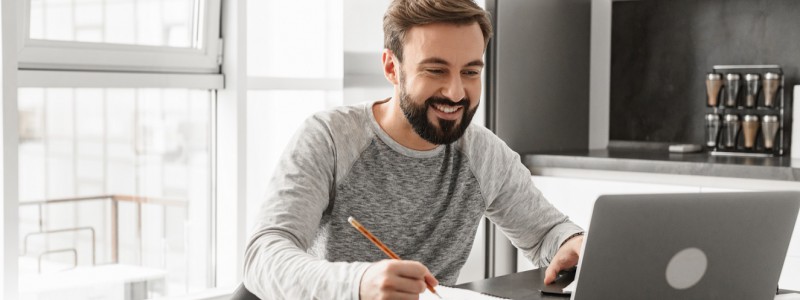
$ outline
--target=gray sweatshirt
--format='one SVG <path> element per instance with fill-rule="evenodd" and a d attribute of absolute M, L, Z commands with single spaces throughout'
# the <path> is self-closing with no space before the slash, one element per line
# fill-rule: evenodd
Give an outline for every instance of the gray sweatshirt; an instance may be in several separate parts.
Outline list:
<path fill-rule="evenodd" d="M 397 143 L 380 128 L 371 110 L 373 102 L 319 113 L 307 119 L 288 145 L 269 184 L 266 200 L 261 208 L 255 230 L 246 249 L 244 283 L 248 290 L 263 299 L 358 299 L 360 279 L 370 263 L 388 258 L 382 251 L 346 222 L 351 215 L 403 259 L 419 261 L 425 265 L 442 284 L 454 284 L 471 248 L 480 218 L 485 215 L 504 232 L 519 249 L 536 265 L 545 267 L 566 238 L 582 230 L 550 204 L 534 186 L 528 169 L 522 164 L 518 155 L 486 128 L 471 124 L 459 141 L 427 151 L 412 150 Z"/>

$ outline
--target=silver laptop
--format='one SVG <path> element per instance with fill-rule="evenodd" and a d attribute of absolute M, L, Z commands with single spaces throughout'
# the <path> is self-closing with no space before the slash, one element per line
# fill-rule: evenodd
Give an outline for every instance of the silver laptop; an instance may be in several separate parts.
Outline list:
<path fill-rule="evenodd" d="M 614 195 L 602 196 L 596 200 L 577 273 L 577 285 L 571 299 L 576 300 L 609 299 L 774 299 L 779 278 L 800 206 L 800 192 L 746 192 L 741 193 L 660 194 L 656 195 Z"/>

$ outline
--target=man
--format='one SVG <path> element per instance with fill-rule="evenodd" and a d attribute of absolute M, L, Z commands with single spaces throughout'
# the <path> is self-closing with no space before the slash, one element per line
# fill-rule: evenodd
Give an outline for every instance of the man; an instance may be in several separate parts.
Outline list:
<path fill-rule="evenodd" d="M 394 0 L 384 16 L 385 49 L 382 56 L 384 75 L 394 86 L 394 95 L 390 99 L 319 113 L 308 119 L 290 143 L 269 186 L 267 199 L 262 208 L 257 229 L 247 249 L 244 282 L 247 289 L 263 299 L 417 299 L 426 284 L 453 284 L 469 253 L 481 215 L 487 215 L 536 265 L 548 265 L 546 282 L 552 281 L 557 271 L 574 266 L 577 262 L 582 239 L 581 230 L 547 202 L 531 182 L 529 170 L 521 164 L 519 156 L 488 130 L 469 123 L 477 108 L 481 90 L 482 57 L 491 33 L 488 14 L 469 0 Z M 358 220 L 404 260 L 390 260 L 347 222 L 348 215 Z"/>

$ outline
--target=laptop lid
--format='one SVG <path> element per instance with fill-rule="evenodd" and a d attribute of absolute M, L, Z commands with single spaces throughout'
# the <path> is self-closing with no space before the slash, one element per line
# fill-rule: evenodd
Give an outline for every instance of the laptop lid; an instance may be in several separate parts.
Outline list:
<path fill-rule="evenodd" d="M 745 192 L 741 193 L 714 193 L 635 195 L 608 195 L 599 197 L 595 204 L 577 275 L 578 284 L 572 296 L 572 300 L 617 299 L 773 299 L 800 205 L 800 192 Z"/>

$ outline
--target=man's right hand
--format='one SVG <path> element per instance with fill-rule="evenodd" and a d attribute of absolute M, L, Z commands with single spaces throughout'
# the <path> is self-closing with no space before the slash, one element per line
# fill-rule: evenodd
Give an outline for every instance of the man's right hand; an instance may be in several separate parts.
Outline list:
<path fill-rule="evenodd" d="M 420 293 L 424 292 L 426 288 L 426 281 L 433 286 L 438 285 L 438 282 L 426 267 L 422 264 L 416 261 L 394 260 L 387 259 L 374 263 L 369 266 L 361 279 L 359 293 L 361 300 L 408 299 L 418 299 Z"/>

